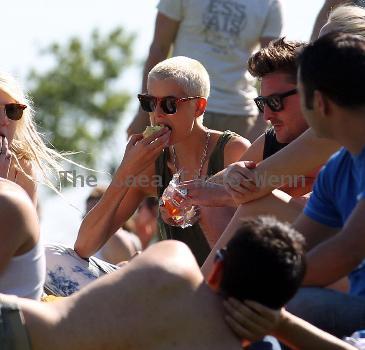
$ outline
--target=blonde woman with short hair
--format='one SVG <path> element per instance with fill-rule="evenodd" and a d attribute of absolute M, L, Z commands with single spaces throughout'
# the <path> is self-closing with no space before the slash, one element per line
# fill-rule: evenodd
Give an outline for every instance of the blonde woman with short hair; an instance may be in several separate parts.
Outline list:
<path fill-rule="evenodd" d="M 152 136 L 141 139 L 130 147 L 142 150 L 157 142 L 163 141 L 155 156 L 144 159 L 144 169 L 137 174 L 131 174 L 120 165 L 112 182 L 99 202 L 82 222 L 75 245 L 76 252 L 83 257 L 88 257 L 97 251 L 134 212 L 145 197 L 156 197 L 160 198 L 175 173 L 182 173 L 181 180 L 203 179 L 216 173 L 241 158 L 250 144 L 249 141 L 230 131 L 223 132 L 208 129 L 202 124 L 210 89 L 209 76 L 203 65 L 196 60 L 187 57 L 177 56 L 161 62 L 152 68 L 148 76 L 147 89 L 137 96 L 144 111 L 149 113 L 151 125 L 164 127 Z M 221 227 L 226 225 L 234 213 L 231 208 L 214 208 L 215 213 L 209 208 L 202 207 L 199 221 L 188 228 L 174 227 L 179 224 L 172 221 L 164 204 L 160 202 L 159 232 L 163 239 L 179 239 L 190 247 L 201 266 L 222 231 Z M 133 182 L 129 184 L 125 184 L 123 178 L 126 173 Z M 143 138 L 141 133 L 138 137 Z"/>

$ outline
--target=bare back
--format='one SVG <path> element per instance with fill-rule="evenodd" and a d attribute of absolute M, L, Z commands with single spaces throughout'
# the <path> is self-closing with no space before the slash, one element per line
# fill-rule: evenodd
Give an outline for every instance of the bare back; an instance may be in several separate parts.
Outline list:
<path fill-rule="evenodd" d="M 232 334 L 224 322 L 220 298 L 212 292 L 204 282 L 197 263 L 188 249 L 184 244 L 173 241 L 165 241 L 151 247 L 127 266 L 116 272 L 99 279 L 79 293 L 63 301 L 46 306 L 47 310 L 39 311 L 39 306 L 27 305 L 22 306 L 34 350 L 48 349 L 51 344 L 53 349 L 129 349 L 184 350 L 241 349 L 240 343 Z M 45 315 L 57 315 L 51 318 L 54 327 L 44 334 L 45 325 L 38 324 L 40 316 L 44 321 Z M 36 312 L 39 316 L 34 316 Z"/>

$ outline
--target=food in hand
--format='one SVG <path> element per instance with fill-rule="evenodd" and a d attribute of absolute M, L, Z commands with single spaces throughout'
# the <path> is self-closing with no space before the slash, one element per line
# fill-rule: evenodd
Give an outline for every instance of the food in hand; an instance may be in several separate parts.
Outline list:
<path fill-rule="evenodd" d="M 164 127 L 159 125 L 155 125 L 153 126 L 147 126 L 144 132 L 143 133 L 143 137 L 146 138 L 161 130 Z"/>

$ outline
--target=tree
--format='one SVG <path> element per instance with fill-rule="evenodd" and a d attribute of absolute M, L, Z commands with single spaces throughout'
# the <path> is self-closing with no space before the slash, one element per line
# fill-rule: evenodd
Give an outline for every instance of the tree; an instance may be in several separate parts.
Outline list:
<path fill-rule="evenodd" d="M 126 34 L 120 27 L 103 37 L 98 30 L 94 30 L 89 41 L 84 43 L 78 38 L 71 38 L 68 43 L 63 46 L 56 43 L 51 44 L 44 52 L 52 58 L 55 63 L 50 69 L 40 72 L 33 69 L 29 74 L 30 90 L 36 109 L 36 121 L 40 128 L 46 135 L 49 142 L 59 151 L 68 151 L 82 152 L 75 156 L 75 160 L 89 167 L 93 167 L 98 156 L 101 144 L 109 140 L 117 126 L 130 100 L 130 95 L 125 91 L 121 91 L 117 86 L 117 82 L 123 72 L 132 63 L 132 45 L 134 38 L 134 34 Z"/>

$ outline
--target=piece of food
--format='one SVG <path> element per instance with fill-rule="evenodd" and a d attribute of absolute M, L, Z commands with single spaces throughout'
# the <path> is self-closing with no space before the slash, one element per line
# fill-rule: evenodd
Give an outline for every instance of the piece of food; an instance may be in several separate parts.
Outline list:
<path fill-rule="evenodd" d="M 144 132 L 143 133 L 143 137 L 146 138 L 161 130 L 164 127 L 159 125 L 155 125 L 153 126 L 147 126 Z"/>

